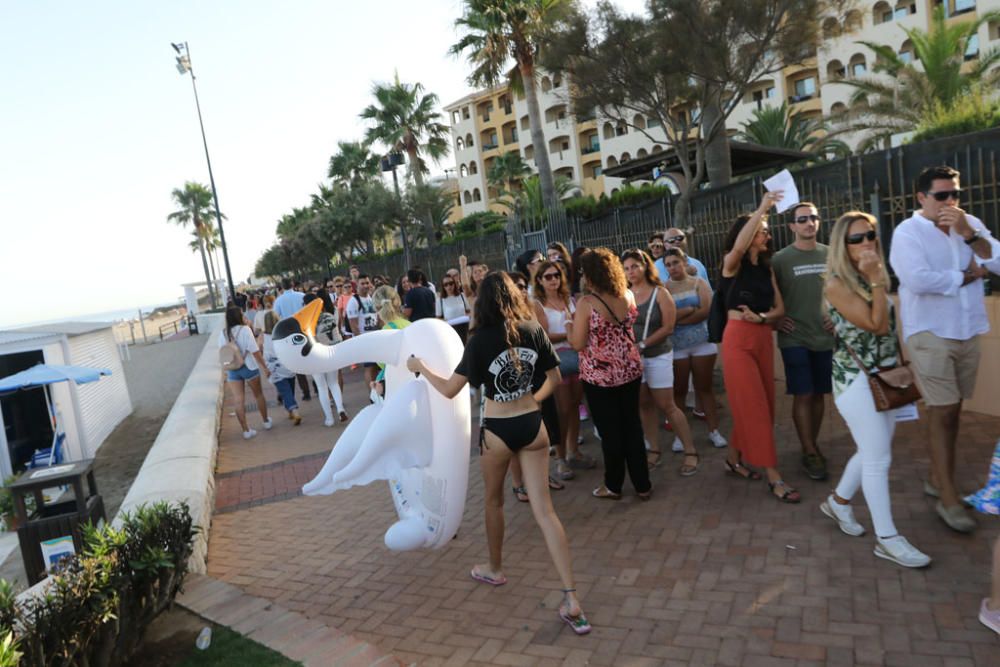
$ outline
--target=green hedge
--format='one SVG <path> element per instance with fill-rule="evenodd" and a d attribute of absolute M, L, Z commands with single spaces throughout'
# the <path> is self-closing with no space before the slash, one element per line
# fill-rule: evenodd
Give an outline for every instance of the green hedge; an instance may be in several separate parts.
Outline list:
<path fill-rule="evenodd" d="M 8 645 L 0 644 L 0 667 L 17 664 L 34 667 L 65 665 L 105 666 L 122 664 L 136 651 L 146 629 L 156 616 L 172 603 L 182 584 L 197 528 L 193 524 L 188 506 L 159 503 L 152 506 L 141 506 L 133 513 L 124 515 L 121 529 L 84 527 L 84 553 L 64 560 L 42 595 L 17 602 L 11 583 L 0 580 L 0 636 L 14 637 Z"/>
<path fill-rule="evenodd" d="M 617 192 L 608 197 L 597 199 L 591 196 L 571 198 L 563 202 L 568 215 L 584 220 L 595 218 L 613 209 L 634 206 L 653 200 L 659 200 L 670 196 L 669 188 L 665 186 L 657 186 L 646 183 L 638 187 L 626 185 Z"/>
<path fill-rule="evenodd" d="M 928 111 L 908 143 L 914 143 L 986 130 L 1000 126 L 1000 100 L 997 100 L 995 94 L 977 89 L 963 96 L 949 107 L 935 105 Z"/>

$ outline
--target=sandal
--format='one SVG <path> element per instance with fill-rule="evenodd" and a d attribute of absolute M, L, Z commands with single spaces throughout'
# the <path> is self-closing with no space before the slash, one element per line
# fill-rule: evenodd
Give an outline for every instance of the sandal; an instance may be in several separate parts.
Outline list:
<path fill-rule="evenodd" d="M 679 470 L 679 474 L 682 476 L 687 477 L 691 476 L 697 473 L 699 469 L 700 457 L 698 453 L 689 453 L 685 452 L 684 457 L 685 463 L 683 463 Z M 690 465 L 686 463 L 687 459 L 693 457 L 696 461 L 694 465 Z"/>
<path fill-rule="evenodd" d="M 789 486 L 784 481 L 780 480 L 774 483 L 768 482 L 768 486 L 771 492 L 779 501 L 787 503 L 796 504 L 801 502 L 801 496 L 797 490 Z M 778 487 L 782 487 L 784 489 L 783 493 L 779 493 L 774 490 Z"/>
<path fill-rule="evenodd" d="M 478 566 L 474 566 L 470 572 L 470 576 L 475 580 L 495 587 L 503 585 L 507 583 L 506 577 L 502 574 L 498 577 L 492 577 L 488 575 L 482 574 L 477 570 Z"/>
<path fill-rule="evenodd" d="M 744 479 L 755 481 L 762 479 L 760 474 L 739 462 L 735 464 L 730 463 L 727 459 L 724 462 L 728 474 L 736 475 Z"/>
<path fill-rule="evenodd" d="M 570 480 L 575 477 L 575 473 L 565 459 L 556 458 L 556 464 L 555 468 L 556 472 L 556 477 L 561 480 Z"/>
<path fill-rule="evenodd" d="M 550 475 L 548 477 L 548 485 L 550 490 L 564 490 L 565 486 L 562 482 Z"/>
<path fill-rule="evenodd" d="M 647 458 L 647 464 L 650 470 L 655 468 L 660 465 L 662 457 L 662 451 L 658 449 L 656 450 L 647 450 L 646 454 Z"/>
<path fill-rule="evenodd" d="M 648 491 L 644 492 L 637 492 L 637 496 L 640 500 L 645 501 L 650 501 L 652 494 L 652 486 Z"/>
<path fill-rule="evenodd" d="M 609 490 L 604 484 L 596 488 L 592 492 L 592 496 L 598 498 L 613 500 L 620 500 L 622 496 L 621 493 L 616 493 Z"/>
<path fill-rule="evenodd" d="M 529 498 L 525 486 L 513 486 L 512 489 L 514 495 L 517 500 L 521 502 L 529 502 Z"/>
<path fill-rule="evenodd" d="M 592 628 L 582 611 L 576 616 L 569 615 L 569 608 L 568 593 L 575 592 L 575 589 L 563 589 L 564 595 L 564 600 L 559 609 L 559 615 L 562 620 L 568 624 L 577 635 L 582 635 L 590 633 Z"/>

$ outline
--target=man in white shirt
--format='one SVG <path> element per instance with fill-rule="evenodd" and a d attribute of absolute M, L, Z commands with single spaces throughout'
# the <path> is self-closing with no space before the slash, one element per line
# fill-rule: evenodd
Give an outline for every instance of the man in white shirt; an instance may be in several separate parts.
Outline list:
<path fill-rule="evenodd" d="M 378 318 L 374 308 L 371 296 L 372 283 L 368 274 L 359 274 L 357 281 L 358 293 L 352 296 L 347 302 L 346 313 L 351 331 L 355 337 L 377 329 Z M 374 381 L 378 371 L 377 364 L 365 362 L 364 365 L 366 380 L 370 383 Z"/>
<path fill-rule="evenodd" d="M 954 480 L 955 454 L 962 400 L 972 398 L 980 355 L 978 336 L 989 331 L 982 280 L 991 271 L 1000 273 L 1000 246 L 980 220 L 959 208 L 961 194 L 958 171 L 946 166 L 926 168 L 917 179 L 917 201 L 922 207 L 896 228 L 892 236 L 890 262 L 900 282 L 899 289 L 903 337 L 929 413 L 931 473 L 924 492 L 940 498 L 935 509 L 949 527 L 960 532 L 972 532 L 976 522 L 961 506 Z"/>

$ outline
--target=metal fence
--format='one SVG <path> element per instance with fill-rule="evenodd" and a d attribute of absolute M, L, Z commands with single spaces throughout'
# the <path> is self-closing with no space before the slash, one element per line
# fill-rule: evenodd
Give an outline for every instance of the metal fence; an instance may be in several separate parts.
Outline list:
<path fill-rule="evenodd" d="M 927 166 L 946 164 L 960 170 L 963 194 L 960 206 L 982 220 L 995 236 L 1000 236 L 1000 163 L 1000 128 L 987 131 L 914 144 L 803 168 L 792 168 L 801 200 L 815 203 L 828 229 L 841 214 L 849 210 L 864 210 L 878 217 L 886 253 L 891 245 L 892 230 L 919 206 L 916 200 L 916 179 Z M 560 240 L 570 246 L 607 247 L 619 253 L 631 247 L 645 248 L 649 234 L 672 227 L 674 198 L 662 198 L 633 207 L 616 209 L 591 220 L 568 219 L 563 211 L 548 213 L 545 219 L 525 220 L 513 215 L 508 226 L 508 257 L 512 258 L 527 249 L 542 249 L 548 241 Z M 707 266 L 715 280 L 722 257 L 724 240 L 732 221 L 740 214 L 752 212 L 759 202 L 766 174 L 735 182 L 729 186 L 701 191 L 692 198 L 690 219 L 686 229 L 690 252 Z M 791 211 L 771 217 L 771 227 L 776 251 L 792 241 L 788 227 Z M 821 231 L 820 241 L 825 241 L 825 231 Z"/>

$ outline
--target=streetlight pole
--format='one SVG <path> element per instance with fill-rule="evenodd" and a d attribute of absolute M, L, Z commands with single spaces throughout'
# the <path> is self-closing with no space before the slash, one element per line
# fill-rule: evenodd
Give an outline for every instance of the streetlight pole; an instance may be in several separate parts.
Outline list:
<path fill-rule="evenodd" d="M 194 73 L 187 41 L 181 44 L 171 42 L 171 45 L 178 55 L 176 59 L 178 71 L 182 74 L 190 73 L 206 159 L 213 198 L 216 218 L 219 231 L 231 302 L 236 303 L 235 285 L 232 277 L 225 236 L 215 183 L 213 174 L 196 85 L 196 78 Z"/>

